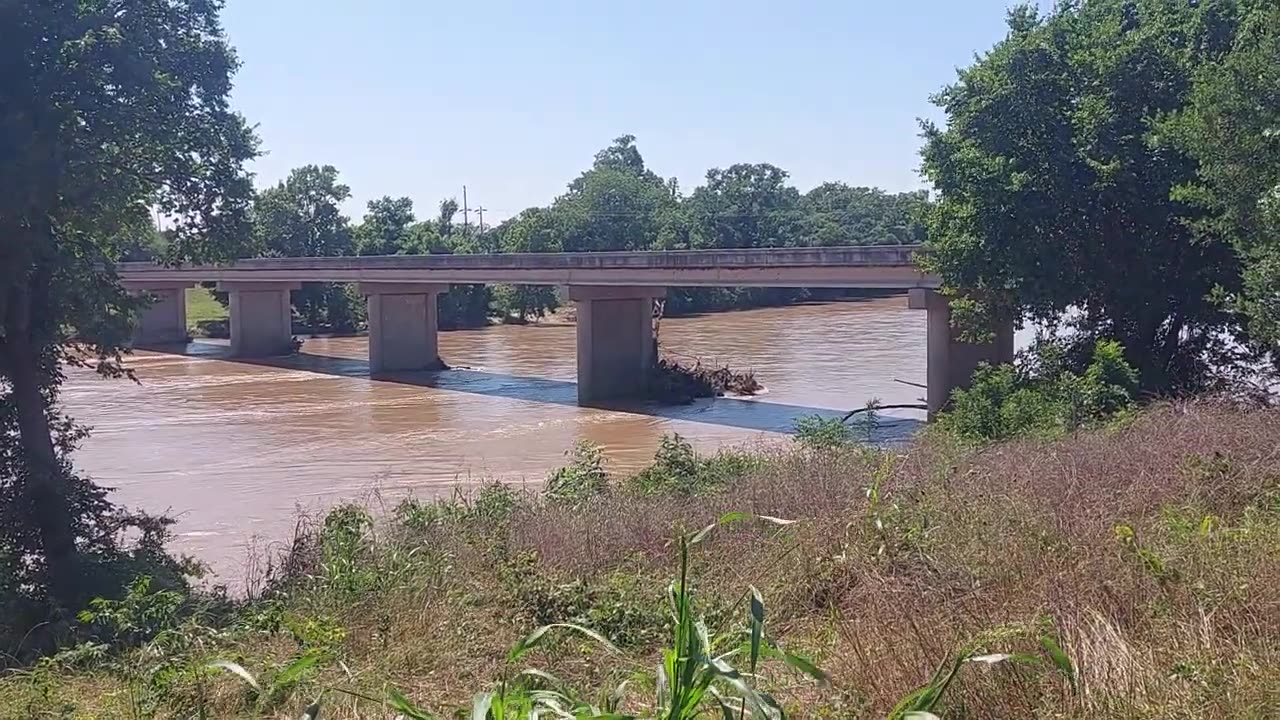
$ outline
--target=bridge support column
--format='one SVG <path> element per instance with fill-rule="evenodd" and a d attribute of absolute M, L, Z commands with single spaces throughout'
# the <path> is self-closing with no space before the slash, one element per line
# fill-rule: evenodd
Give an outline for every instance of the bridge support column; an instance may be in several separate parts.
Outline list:
<path fill-rule="evenodd" d="M 989 343 L 973 344 L 960 341 L 950 324 L 950 304 L 948 299 L 935 291 L 917 288 L 909 291 L 909 308 L 927 310 L 927 402 L 929 418 L 933 419 L 946 405 L 955 389 L 968 387 L 974 372 L 980 363 L 1000 364 L 1013 362 L 1014 354 L 1014 328 L 1012 322 L 1003 323 L 995 329 L 995 339 Z"/>
<path fill-rule="evenodd" d="M 569 286 L 569 299 L 576 304 L 577 368 L 578 403 L 585 404 L 605 400 L 639 396 L 643 392 L 648 374 L 654 360 L 656 343 L 653 327 L 654 299 L 666 296 L 666 289 L 661 287 Z"/>
<path fill-rule="evenodd" d="M 141 311 L 133 336 L 133 344 L 140 346 L 186 343 L 189 339 L 186 324 L 185 290 L 193 283 L 178 281 L 180 282 L 123 283 L 126 289 L 136 295 L 146 294 L 152 297 L 152 303 Z"/>
<path fill-rule="evenodd" d="M 293 350 L 291 291 L 299 289 L 300 282 L 219 282 L 218 289 L 229 293 L 231 348 L 232 355 L 239 357 L 267 357 L 290 354 Z"/>
<path fill-rule="evenodd" d="M 443 365 L 438 353 L 438 295 L 448 290 L 449 285 L 404 283 L 360 283 L 359 292 L 367 297 L 369 353 L 370 370 L 374 373 L 393 371 L 441 369 Z"/>

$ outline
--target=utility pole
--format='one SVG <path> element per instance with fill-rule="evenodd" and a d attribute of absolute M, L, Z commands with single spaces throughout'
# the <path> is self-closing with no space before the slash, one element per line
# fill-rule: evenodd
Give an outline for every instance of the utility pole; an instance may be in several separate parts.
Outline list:
<path fill-rule="evenodd" d="M 467 203 L 467 189 L 465 185 L 463 187 L 463 201 L 464 223 L 464 232 L 469 231 L 469 209 Z"/>
<path fill-rule="evenodd" d="M 479 235 L 483 237 L 485 232 L 485 228 L 483 220 L 483 214 L 486 209 L 481 205 L 476 208 L 479 215 L 479 222 L 478 231 Z M 488 250 L 492 253 L 496 253 L 496 247 L 491 246 Z M 491 237 L 490 240 L 492 242 L 496 241 L 496 238 Z"/>

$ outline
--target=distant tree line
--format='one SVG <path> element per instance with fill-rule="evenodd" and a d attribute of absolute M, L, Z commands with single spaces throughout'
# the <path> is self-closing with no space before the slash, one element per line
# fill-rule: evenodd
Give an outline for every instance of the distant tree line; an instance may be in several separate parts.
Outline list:
<path fill-rule="evenodd" d="M 684 195 L 675 179 L 664 179 L 647 167 L 632 135 L 624 135 L 596 154 L 593 165 L 568 185 L 567 191 L 546 207 L 532 207 L 492 228 L 458 222 L 459 204 L 452 198 L 441 201 L 435 217 L 418 217 L 410 197 L 384 197 L 370 201 L 361 222 L 352 222 L 339 208 L 352 194 L 335 167 L 310 165 L 294 169 L 285 180 L 257 194 L 252 210 L 252 255 L 266 257 L 588 251 L 820 246 L 916 243 L 924 241 L 923 211 L 928 201 L 925 191 L 895 193 L 829 181 L 804 194 L 788 183 L 787 172 L 770 164 L 740 164 L 708 171 L 705 184 Z M 494 317 L 521 323 L 557 307 L 556 289 L 545 286 L 497 286 L 463 285 L 441 296 L 440 319 L 443 327 L 477 326 Z M 350 331 L 363 322 L 363 304 L 349 286 L 337 284 L 307 285 L 293 297 L 300 320 L 306 327 Z M 666 309 L 671 314 L 786 303 L 809 297 L 809 290 L 778 288 L 672 288 Z M 135 258 L 161 254 L 156 248 L 139 247 Z"/>

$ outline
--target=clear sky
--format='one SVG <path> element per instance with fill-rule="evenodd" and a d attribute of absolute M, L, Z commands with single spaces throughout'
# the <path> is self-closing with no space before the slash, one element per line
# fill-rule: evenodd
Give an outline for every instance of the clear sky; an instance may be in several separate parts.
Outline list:
<path fill-rule="evenodd" d="M 228 0 L 223 17 L 227 32 L 242 61 L 232 101 L 257 128 L 267 154 L 254 164 L 260 186 L 276 183 L 294 167 L 310 163 L 335 165 L 354 193 L 345 210 L 358 220 L 368 200 L 384 195 L 410 195 L 420 218 L 434 215 L 438 201 L 467 189 L 470 206 L 485 206 L 487 224 L 552 201 L 613 137 L 633 133 L 649 166 L 664 177 L 676 176 L 686 193 L 700 183 L 707 169 L 739 162 L 770 162 L 787 170 L 802 191 L 828 179 L 898 191 L 920 187 L 917 117 L 939 118 L 927 97 L 955 78 L 955 71 L 1003 36 L 1007 0 L 922 0 L 895 2 L 857 0 L 615 1 L 511 0 Z"/>

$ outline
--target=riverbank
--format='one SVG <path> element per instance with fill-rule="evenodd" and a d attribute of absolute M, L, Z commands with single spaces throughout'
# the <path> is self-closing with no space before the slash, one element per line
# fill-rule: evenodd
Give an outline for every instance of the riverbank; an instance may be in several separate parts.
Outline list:
<path fill-rule="evenodd" d="M 800 661 L 765 660 L 752 684 L 770 692 L 792 717 L 881 717 L 959 655 L 982 659 L 963 663 L 934 711 L 943 717 L 1198 718 L 1274 717 L 1280 710 L 1280 486 L 1276 450 L 1280 421 L 1277 412 L 1195 403 L 1157 406 L 1111 426 L 1054 441 L 1021 441 L 968 450 L 939 433 L 927 433 L 901 452 L 795 444 L 769 451 L 696 457 L 677 442 L 663 442 L 652 467 L 623 479 L 599 473 L 589 452 L 579 452 L 555 500 L 494 486 L 440 502 L 407 502 L 381 521 L 352 506 L 300 525 L 291 550 L 261 567 L 252 602 L 236 609 L 213 603 L 146 647 L 118 655 L 82 650 L 0 681 L 0 712 L 26 718 L 52 707 L 83 717 L 131 717 L 129 703 L 138 702 L 162 716 L 191 717 L 203 706 L 209 717 L 295 717 L 323 691 L 323 718 L 391 717 L 380 703 L 400 693 L 443 717 L 527 666 L 541 668 L 589 701 L 627 681 L 622 708 L 636 713 L 652 706 L 655 667 L 670 631 L 664 589 L 678 571 L 676 537 L 735 511 L 785 519 L 789 524 L 742 518 L 707 535 L 689 554 L 697 610 L 724 648 L 750 636 L 748 586 L 759 588 L 766 635 L 795 657 L 807 657 L 827 674 L 827 683 L 815 682 Z M 550 635 L 516 662 L 505 661 L 514 644 L 536 626 L 557 622 L 576 622 L 602 632 L 618 649 L 609 654 L 591 640 Z M 226 660 L 253 676 L 259 691 L 229 671 L 206 664 Z M 729 661 L 744 668 L 749 658 L 737 653 Z"/>

